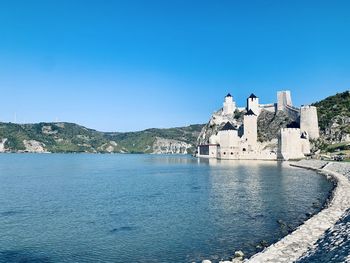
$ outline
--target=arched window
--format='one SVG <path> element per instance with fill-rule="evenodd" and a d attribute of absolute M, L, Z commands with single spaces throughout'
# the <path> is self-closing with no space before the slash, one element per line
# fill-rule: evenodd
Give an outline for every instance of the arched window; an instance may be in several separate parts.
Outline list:
<path fill-rule="evenodd" d="M 243 148 L 243 152 L 247 151 L 246 150 L 246 148 Z"/>
<path fill-rule="evenodd" d="M 233 155 L 233 152 L 231 152 L 231 155 Z"/>

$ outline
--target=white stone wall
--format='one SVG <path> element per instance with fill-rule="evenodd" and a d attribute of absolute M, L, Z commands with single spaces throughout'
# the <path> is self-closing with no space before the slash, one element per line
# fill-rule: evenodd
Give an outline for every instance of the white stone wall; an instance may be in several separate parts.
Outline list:
<path fill-rule="evenodd" d="M 291 92 L 287 90 L 285 91 L 278 91 L 277 94 L 277 109 L 280 110 L 284 110 L 286 105 L 292 106 Z"/>
<path fill-rule="evenodd" d="M 218 146 L 214 144 L 213 145 L 209 145 L 209 158 L 217 158 L 218 156 Z"/>
<path fill-rule="evenodd" d="M 257 116 L 255 115 L 245 115 L 244 118 L 244 133 L 243 137 L 247 142 L 249 146 L 249 148 L 254 149 L 256 148 L 257 144 Z"/>
<path fill-rule="evenodd" d="M 238 135 L 238 131 L 236 130 L 222 130 L 218 132 L 218 135 L 221 148 L 229 148 L 238 147 L 240 139 Z"/>
<path fill-rule="evenodd" d="M 259 108 L 261 112 L 261 110 L 266 110 L 270 112 L 274 112 L 276 111 L 276 107 L 275 104 L 271 103 L 273 104 L 259 104 Z"/>
<path fill-rule="evenodd" d="M 296 159 L 300 159 L 305 157 L 302 151 L 302 145 L 301 132 L 299 128 L 282 128 L 280 132 L 279 145 L 279 158 L 281 158 L 285 160 Z"/>
<path fill-rule="evenodd" d="M 209 140 L 209 144 L 220 144 L 219 136 L 217 135 L 213 135 L 211 136 L 210 136 Z"/>
<path fill-rule="evenodd" d="M 268 150 L 264 150 L 242 151 L 243 148 L 245 148 L 243 144 L 242 143 L 241 147 L 233 148 L 223 148 L 219 147 L 218 150 L 218 159 L 227 160 L 276 160 L 277 158 L 277 154 Z"/>
<path fill-rule="evenodd" d="M 312 153 L 311 152 L 310 148 L 310 143 L 308 139 L 303 139 L 302 137 L 301 142 L 302 152 L 304 155 Z"/>
<path fill-rule="evenodd" d="M 310 139 L 315 139 L 319 138 L 319 130 L 318 121 L 317 108 L 314 106 L 302 106 L 300 110 L 300 128 L 302 132 L 307 132 Z"/>

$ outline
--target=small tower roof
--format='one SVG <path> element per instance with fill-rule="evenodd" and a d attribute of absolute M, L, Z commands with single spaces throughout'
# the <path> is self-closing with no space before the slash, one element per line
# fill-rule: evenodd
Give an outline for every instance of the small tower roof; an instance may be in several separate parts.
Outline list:
<path fill-rule="evenodd" d="M 248 97 L 253 99 L 258 98 L 254 93 L 250 93 L 252 94 Z"/>
<path fill-rule="evenodd" d="M 244 114 L 247 115 L 255 115 L 256 117 L 256 115 L 250 108 L 247 113 Z"/>
<path fill-rule="evenodd" d="M 303 139 L 307 139 L 307 133 L 306 132 L 302 132 L 301 137 Z"/>
<path fill-rule="evenodd" d="M 232 97 L 230 93 L 229 93 L 225 96 L 228 97 Z"/>
<path fill-rule="evenodd" d="M 227 122 L 221 129 L 221 131 L 230 130 L 236 130 L 236 128 L 229 122 Z"/>

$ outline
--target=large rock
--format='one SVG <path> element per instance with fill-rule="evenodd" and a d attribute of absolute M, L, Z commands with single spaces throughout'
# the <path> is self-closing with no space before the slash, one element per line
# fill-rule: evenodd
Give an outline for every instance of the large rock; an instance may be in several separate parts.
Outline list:
<path fill-rule="evenodd" d="M 244 253 L 240 250 L 239 251 L 235 251 L 234 256 L 234 258 L 243 258 L 244 257 Z"/>
<path fill-rule="evenodd" d="M 157 154 L 187 154 L 189 150 L 194 146 L 190 144 L 182 141 L 171 139 L 167 139 L 159 137 L 157 137 L 153 145 L 153 149 L 152 153 Z"/>
<path fill-rule="evenodd" d="M 5 144 L 7 140 L 7 138 L 3 138 L 5 139 L 0 139 L 0 152 L 5 152 L 6 150 Z"/>
<path fill-rule="evenodd" d="M 46 151 L 44 147 L 46 146 L 42 143 L 35 140 L 23 140 L 23 143 L 26 149 L 25 150 L 26 152 L 41 153 Z"/>

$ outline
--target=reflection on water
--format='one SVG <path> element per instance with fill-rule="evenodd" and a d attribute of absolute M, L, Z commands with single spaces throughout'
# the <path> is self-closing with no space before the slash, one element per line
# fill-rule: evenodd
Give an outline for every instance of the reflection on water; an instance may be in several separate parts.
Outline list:
<path fill-rule="evenodd" d="M 291 229 L 299 225 L 306 217 L 305 212 L 316 212 L 318 208 L 313 207 L 314 202 L 324 202 L 332 185 L 323 177 L 313 172 L 289 167 L 283 163 L 256 161 L 223 161 L 193 158 L 189 156 L 160 155 L 96 155 L 76 154 L 60 155 L 10 154 L 0 156 L 0 249 L 0 262 L 130 262 L 198 262 L 205 258 L 217 259 L 230 257 L 235 250 L 242 250 L 248 255 L 257 251 L 256 245 L 263 240 L 270 243 L 287 234 L 276 221 L 281 220 Z"/>

